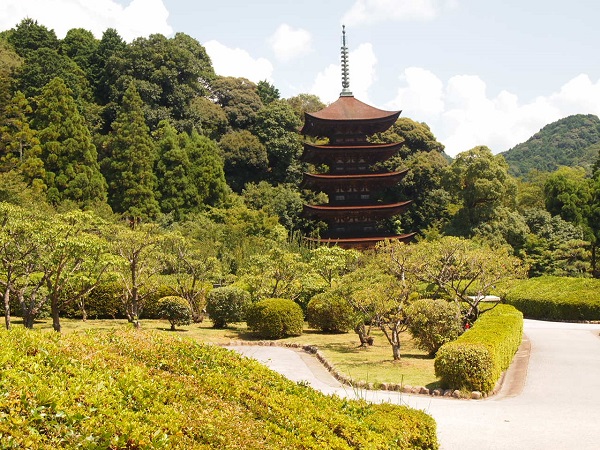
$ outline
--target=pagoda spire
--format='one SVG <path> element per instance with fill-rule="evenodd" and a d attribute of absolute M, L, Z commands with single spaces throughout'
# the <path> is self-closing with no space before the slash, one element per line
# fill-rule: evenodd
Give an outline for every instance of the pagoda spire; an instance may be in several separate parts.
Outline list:
<path fill-rule="evenodd" d="M 343 89 L 339 96 L 353 96 L 353 95 L 349 88 L 350 87 L 349 74 L 349 64 L 348 49 L 346 45 L 346 36 L 345 25 L 342 25 L 342 42 L 341 53 L 342 75 L 342 85 Z"/>

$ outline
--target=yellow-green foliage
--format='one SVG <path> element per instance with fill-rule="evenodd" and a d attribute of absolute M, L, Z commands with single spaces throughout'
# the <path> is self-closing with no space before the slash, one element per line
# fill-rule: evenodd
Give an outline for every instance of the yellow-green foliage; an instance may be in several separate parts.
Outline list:
<path fill-rule="evenodd" d="M 20 329 L 0 332 L 0 440 L 2 449 L 108 448 L 113 449 L 342 449 L 437 448 L 434 420 L 422 412 L 399 406 L 375 405 L 326 396 L 304 386 L 294 383 L 254 362 L 222 348 L 200 345 L 189 340 L 156 332 L 121 330 L 60 335 Z"/>
<path fill-rule="evenodd" d="M 260 337 L 268 339 L 279 339 L 288 336 L 298 336 L 302 334 L 304 323 L 304 318 L 302 310 L 300 306 L 291 300 L 279 298 L 268 298 L 259 301 L 251 305 L 248 310 L 246 321 L 248 327 Z"/>
<path fill-rule="evenodd" d="M 503 371 L 507 369 L 521 342 L 523 330 L 523 314 L 510 305 L 498 305 L 497 307 L 484 313 L 476 322 L 473 327 L 465 332 L 455 341 L 443 345 L 436 354 L 435 365 L 436 376 L 441 377 L 442 385 L 450 388 L 472 390 L 488 392 L 493 389 Z"/>
<path fill-rule="evenodd" d="M 538 319 L 575 321 L 600 320 L 600 280 L 596 279 L 582 278 L 556 277 L 545 276 L 526 280 L 521 280 L 514 282 L 505 297 L 506 302 L 521 310 L 526 317 Z"/>

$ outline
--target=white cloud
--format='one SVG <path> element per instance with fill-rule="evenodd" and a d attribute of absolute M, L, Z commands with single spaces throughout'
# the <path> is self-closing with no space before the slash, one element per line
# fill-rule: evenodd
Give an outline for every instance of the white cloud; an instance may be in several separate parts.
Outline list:
<path fill-rule="evenodd" d="M 38 23 L 54 30 L 59 38 L 63 38 L 68 30 L 75 28 L 83 28 L 92 32 L 96 37 L 100 37 L 107 28 L 115 28 L 126 41 L 130 41 L 137 37 L 146 36 L 155 33 L 171 35 L 173 30 L 167 21 L 169 13 L 162 0 L 133 0 L 125 7 L 112 0 L 96 0 L 92 1 L 84 0 L 4 0 L 0 5 L 0 29 L 4 30 L 12 28 L 25 18 L 30 18 L 38 21 Z"/>
<path fill-rule="evenodd" d="M 489 96 L 485 82 L 477 76 L 469 75 L 459 75 L 452 77 L 445 83 L 434 74 L 426 69 L 412 67 L 405 70 L 400 78 L 402 84 L 395 99 L 386 106 L 404 110 L 404 115 L 418 121 L 426 122 L 439 140 L 446 146 L 446 152 L 452 156 L 481 144 L 491 148 L 494 153 L 504 151 L 526 140 L 547 124 L 572 114 L 593 114 L 600 115 L 600 79 L 594 84 L 586 74 L 580 75 L 567 82 L 558 91 L 522 104 L 515 94 L 503 90 L 494 96 Z"/>
<path fill-rule="evenodd" d="M 417 20 L 431 20 L 438 16 L 443 8 L 452 8 L 456 6 L 457 0 L 356 0 L 350 9 L 344 15 L 342 19 L 342 23 L 349 25 L 369 24 L 386 21 Z"/>
<path fill-rule="evenodd" d="M 376 78 L 375 68 L 377 61 L 371 43 L 363 43 L 354 50 L 349 53 L 350 85 L 350 89 L 355 97 L 360 100 L 369 103 L 368 90 L 374 82 Z M 328 103 L 337 100 L 342 89 L 341 70 L 341 64 L 336 65 L 332 64 L 318 74 L 309 93 L 316 95 L 324 102 Z"/>
<path fill-rule="evenodd" d="M 268 40 L 268 41 L 278 60 L 286 62 L 298 57 L 306 55 L 312 51 L 312 37 L 310 33 L 303 29 L 295 29 L 286 24 L 282 24 L 277 29 L 273 35 Z"/>
<path fill-rule="evenodd" d="M 255 59 L 245 50 L 238 48 L 232 49 L 214 40 L 205 43 L 204 46 L 211 59 L 215 72 L 219 75 L 223 76 L 244 77 L 254 82 L 258 82 L 263 80 L 272 81 L 273 64 L 265 58 L 259 58 Z"/>

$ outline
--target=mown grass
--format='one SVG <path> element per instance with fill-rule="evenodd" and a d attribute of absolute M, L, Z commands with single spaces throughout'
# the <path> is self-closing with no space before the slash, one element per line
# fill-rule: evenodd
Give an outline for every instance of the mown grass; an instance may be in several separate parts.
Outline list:
<path fill-rule="evenodd" d="M 390 383 L 417 386 L 425 386 L 431 389 L 439 387 L 439 380 L 435 375 L 433 358 L 428 357 L 427 352 L 419 350 L 408 332 L 402 334 L 401 361 L 393 361 L 392 350 L 385 337 L 379 330 L 371 330 L 375 339 L 373 346 L 361 348 L 357 337 L 353 332 L 335 334 L 318 332 L 306 327 L 302 335 L 278 340 L 279 343 L 296 343 L 316 346 L 338 372 L 355 381 L 365 381 L 373 384 Z M 245 324 L 233 324 L 225 329 L 214 329 L 211 322 L 207 320 L 202 323 L 179 327 L 175 334 L 192 338 L 201 343 L 226 345 L 233 341 L 256 341 L 256 337 L 248 331 Z M 132 327 L 126 320 L 89 320 L 85 322 L 71 319 L 61 319 L 63 333 L 93 329 L 106 330 L 123 327 Z M 168 322 L 157 320 L 142 320 L 142 329 L 171 333 Z M 36 321 L 35 328 L 52 331 L 52 324 L 49 319 Z M 17 320 L 12 321 L 18 326 L 21 321 Z"/>

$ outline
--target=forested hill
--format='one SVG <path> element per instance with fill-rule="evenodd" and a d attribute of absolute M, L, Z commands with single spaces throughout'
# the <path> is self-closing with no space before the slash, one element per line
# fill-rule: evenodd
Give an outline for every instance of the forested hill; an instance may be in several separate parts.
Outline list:
<path fill-rule="evenodd" d="M 526 175 L 533 169 L 545 172 L 552 172 L 560 166 L 582 166 L 589 172 L 597 159 L 600 146 L 600 119 L 595 115 L 588 115 L 578 114 L 561 119 L 546 126 L 525 142 L 516 146 L 502 154 L 510 167 L 510 171 L 513 175 L 521 177 Z"/>

